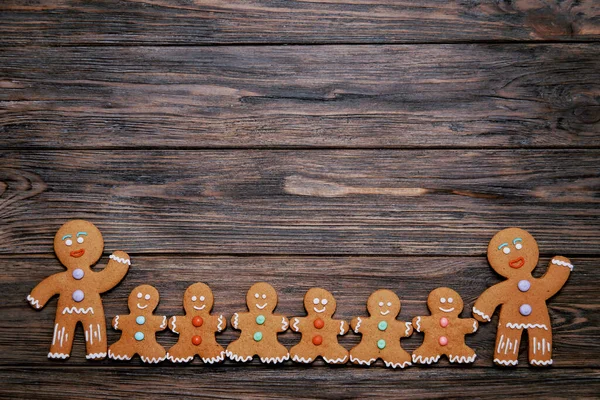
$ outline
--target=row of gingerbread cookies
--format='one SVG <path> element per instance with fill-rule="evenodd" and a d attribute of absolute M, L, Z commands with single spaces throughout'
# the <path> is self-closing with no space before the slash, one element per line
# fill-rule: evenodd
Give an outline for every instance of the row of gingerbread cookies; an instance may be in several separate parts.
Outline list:
<path fill-rule="evenodd" d="M 346 321 L 332 319 L 336 309 L 336 299 L 326 289 L 314 288 L 307 291 L 303 301 L 308 316 L 288 318 L 274 313 L 278 300 L 276 290 L 266 282 L 255 283 L 249 290 L 246 297 L 248 312 L 234 314 L 230 321 L 233 328 L 241 331 L 240 337 L 225 349 L 216 341 L 215 333 L 225 330 L 226 322 L 224 315 L 210 315 L 213 304 L 213 294 L 208 286 L 201 282 L 191 285 L 185 292 L 183 302 L 186 315 L 170 317 L 152 315 L 159 302 L 158 292 L 153 286 L 143 285 L 133 289 L 128 301 L 131 314 L 115 316 L 112 327 L 123 332 L 120 340 L 108 347 L 108 357 L 117 360 L 130 360 L 136 353 L 144 362 L 155 363 L 168 359 L 173 362 L 190 362 L 198 355 L 205 363 L 218 363 L 227 358 L 241 362 L 247 362 L 258 356 L 263 363 L 281 363 L 291 358 L 295 362 L 310 363 L 320 356 L 326 363 L 343 364 L 349 361 L 368 366 L 380 358 L 387 367 L 402 368 L 417 363 L 436 363 L 441 355 L 446 355 L 451 362 L 468 363 L 475 361 L 475 352 L 465 344 L 464 335 L 477 331 L 477 320 L 458 318 L 464 304 L 458 293 L 448 288 L 438 288 L 430 293 L 427 303 L 432 315 L 415 317 L 412 323 L 396 320 L 401 308 L 400 300 L 394 292 L 384 289 L 376 290 L 367 301 L 368 317 L 355 317 L 349 325 Z M 424 343 L 411 355 L 401 347 L 400 340 L 412 335 L 413 328 L 425 334 Z M 180 335 L 178 342 L 167 351 L 156 341 L 155 334 L 168 326 L 174 332 Z M 348 332 L 349 327 L 363 336 L 361 342 L 349 351 L 338 343 L 337 337 Z M 278 341 L 277 335 L 289 329 L 302 334 L 301 342 L 289 350 Z"/>
<path fill-rule="evenodd" d="M 552 365 L 552 339 L 551 326 L 546 301 L 560 290 L 568 278 L 573 266 L 567 258 L 558 256 L 552 258 L 547 272 L 540 278 L 534 278 L 531 274 L 538 262 L 539 252 L 535 239 L 527 232 L 518 228 L 507 228 L 495 234 L 488 246 L 488 259 L 493 269 L 507 279 L 487 289 L 476 302 L 473 308 L 473 314 L 480 322 L 489 322 L 496 308 L 500 306 L 499 322 L 494 357 L 495 364 L 508 366 L 517 364 L 519 343 L 524 330 L 528 330 L 529 342 L 529 362 L 534 365 Z M 66 359 L 70 355 L 76 324 L 81 323 L 85 329 L 87 359 L 101 359 L 107 357 L 106 327 L 104 313 L 100 294 L 116 286 L 125 276 L 131 264 L 129 256 L 120 250 L 112 254 L 106 267 L 98 273 L 90 269 L 102 255 L 104 244 L 100 231 L 89 221 L 73 220 L 64 224 L 55 235 L 54 248 L 57 257 L 67 270 L 50 276 L 37 285 L 27 297 L 28 302 L 37 309 L 41 309 L 55 295 L 59 296 L 51 348 L 48 357 Z M 416 351 L 417 361 L 432 362 L 431 355 Z M 301 344 L 310 344 L 311 338 L 303 335 Z M 449 340 L 450 345 L 442 345 L 449 350 L 455 343 Z M 319 349 L 324 349 L 330 346 L 328 341 Z M 371 359 L 356 357 L 365 363 Z M 436 342 L 426 336 L 425 342 Z M 313 359 L 309 355 L 303 359 Z"/>

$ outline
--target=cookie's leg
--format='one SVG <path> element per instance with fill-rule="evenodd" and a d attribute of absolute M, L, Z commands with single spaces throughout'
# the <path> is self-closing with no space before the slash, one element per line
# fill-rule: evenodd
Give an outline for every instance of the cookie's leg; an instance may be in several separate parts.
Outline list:
<path fill-rule="evenodd" d="M 239 338 L 233 342 L 227 347 L 226 354 L 229 359 L 239 362 L 244 362 L 251 361 L 255 353 L 250 349 L 251 346 L 249 342 L 243 338 Z"/>
<path fill-rule="evenodd" d="M 373 355 L 380 353 L 375 343 L 370 343 L 369 339 L 364 337 L 359 344 L 350 350 L 349 354 L 350 360 L 352 363 L 360 365 L 369 365 L 376 361 L 377 357 Z"/>
<path fill-rule="evenodd" d="M 176 363 L 189 362 L 193 360 L 195 353 L 195 349 L 193 349 L 189 343 L 191 343 L 191 338 L 180 337 L 179 341 L 173 346 L 169 349 L 166 356 L 172 362 Z"/>
<path fill-rule="evenodd" d="M 413 363 L 425 364 L 429 364 L 434 363 L 438 361 L 441 353 L 438 347 L 437 343 L 433 344 L 429 340 L 425 339 L 422 345 L 414 351 L 412 355 L 412 359 Z"/>
<path fill-rule="evenodd" d="M 126 337 L 122 336 L 118 341 L 109 346 L 108 351 L 108 357 L 115 360 L 130 360 L 134 356 L 135 352 L 133 349 L 134 343 Z"/>
<path fill-rule="evenodd" d="M 497 337 L 495 345 L 494 362 L 499 365 L 508 366 L 514 366 L 518 364 L 518 357 L 519 345 L 522 334 L 522 329 L 518 328 L 510 328 L 501 323 L 498 327 Z"/>
<path fill-rule="evenodd" d="M 412 365 L 411 355 L 406 351 L 398 344 L 398 346 L 396 346 L 384 349 L 381 354 L 381 357 L 387 367 L 396 368 L 404 368 Z"/>
<path fill-rule="evenodd" d="M 272 363 L 274 364 L 283 362 L 289 359 L 289 353 L 287 349 L 280 343 L 275 338 L 273 342 L 265 342 L 263 346 L 260 347 L 257 353 L 263 363 Z"/>
<path fill-rule="evenodd" d="M 84 331 L 86 343 L 86 359 L 97 360 L 104 359 L 107 355 L 106 324 L 106 322 L 103 314 L 98 313 L 96 314 L 89 314 L 82 317 L 82 324 Z"/>
<path fill-rule="evenodd" d="M 301 342 L 290 349 L 289 354 L 290 352 L 290 357 L 293 361 L 301 363 L 309 363 L 313 362 L 318 355 L 320 354 L 314 345 L 310 345 Z"/>
<path fill-rule="evenodd" d="M 220 345 L 216 341 L 215 336 L 210 336 L 203 340 L 202 345 L 198 346 L 198 350 L 197 354 L 201 357 L 203 362 L 210 364 L 221 362 L 225 359 L 225 349 Z"/>
<path fill-rule="evenodd" d="M 476 355 L 475 351 L 471 348 L 465 344 L 449 349 L 448 356 L 450 362 L 455 363 L 471 363 L 475 361 Z"/>
<path fill-rule="evenodd" d="M 529 344 L 529 363 L 536 366 L 546 366 L 552 364 L 552 333 L 550 329 L 547 330 L 542 328 L 528 328 Z"/>
<path fill-rule="evenodd" d="M 138 349 L 138 353 L 143 362 L 152 364 L 153 363 L 158 363 L 163 361 L 166 357 L 166 351 L 163 346 L 162 346 L 155 341 L 152 343 L 146 343 Z"/>
<path fill-rule="evenodd" d="M 48 358 L 65 359 L 70 357 L 75 329 L 77 322 L 77 320 L 70 315 L 63 316 L 57 313 L 54 328 L 52 343 L 48 354 Z"/>
<path fill-rule="evenodd" d="M 338 344 L 330 347 L 325 351 L 322 352 L 322 358 L 329 364 L 343 364 L 347 362 L 349 358 L 349 353 L 347 349 Z"/>

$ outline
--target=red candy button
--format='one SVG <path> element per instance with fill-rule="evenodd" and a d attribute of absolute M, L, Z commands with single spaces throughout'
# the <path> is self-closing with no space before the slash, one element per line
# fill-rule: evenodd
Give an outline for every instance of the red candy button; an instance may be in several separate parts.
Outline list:
<path fill-rule="evenodd" d="M 199 316 L 195 316 L 192 321 L 193 326 L 198 327 L 202 326 L 203 322 L 203 319 Z"/>
<path fill-rule="evenodd" d="M 323 340 L 322 336 L 318 335 L 315 335 L 312 340 L 312 343 L 317 346 L 321 345 L 323 341 Z"/>
<path fill-rule="evenodd" d="M 439 344 L 442 346 L 446 346 L 448 344 L 448 340 L 447 337 L 443 336 L 442 335 L 439 339 Z"/>
<path fill-rule="evenodd" d="M 449 321 L 446 317 L 442 317 L 440 320 L 440 326 L 444 328 L 448 326 L 449 322 Z"/>
<path fill-rule="evenodd" d="M 196 335 L 192 337 L 192 343 L 196 346 L 200 345 L 202 343 L 202 339 L 201 337 Z"/>
<path fill-rule="evenodd" d="M 323 320 L 319 318 L 317 318 L 313 323 L 315 328 L 318 329 L 322 329 L 324 326 L 325 325 Z"/>

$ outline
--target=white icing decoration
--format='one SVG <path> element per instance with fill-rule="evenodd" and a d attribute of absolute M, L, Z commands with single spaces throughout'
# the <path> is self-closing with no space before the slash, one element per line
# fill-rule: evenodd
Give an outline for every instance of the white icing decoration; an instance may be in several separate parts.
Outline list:
<path fill-rule="evenodd" d="M 518 323 L 508 323 L 507 322 L 506 327 L 514 329 L 521 329 L 538 328 L 542 328 L 546 330 L 548 330 L 547 326 L 544 324 L 532 324 L 526 323 L 528 324 Z"/>
<path fill-rule="evenodd" d="M 573 271 L 574 266 L 571 264 L 567 262 L 557 259 L 552 259 L 552 264 L 562 266 L 568 267 L 571 270 L 569 271 Z"/>
<path fill-rule="evenodd" d="M 473 333 L 475 333 L 477 331 L 478 327 L 477 321 L 474 321 L 473 324 Z"/>
<path fill-rule="evenodd" d="M 139 302 L 137 305 L 136 303 L 137 308 L 142 309 L 144 309 L 148 307 L 148 304 L 144 306 L 140 306 Z"/>
<path fill-rule="evenodd" d="M 299 322 L 300 322 L 298 318 L 294 318 L 294 324 L 292 326 L 294 330 L 294 331 L 298 332 L 299 330 L 298 326 Z"/>
<path fill-rule="evenodd" d="M 167 325 L 167 317 L 165 316 L 163 316 L 163 319 L 160 326 L 161 329 L 165 329 Z"/>
<path fill-rule="evenodd" d="M 166 356 L 162 357 L 152 358 L 141 356 L 140 357 L 143 362 L 152 364 L 153 363 L 158 363 L 164 361 L 166 358 Z"/>
<path fill-rule="evenodd" d="M 131 265 L 131 263 L 129 259 L 122 258 L 114 255 L 115 254 L 112 254 L 108 257 L 111 259 L 123 264 L 130 265 Z"/>
<path fill-rule="evenodd" d="M 455 356 L 449 355 L 449 361 L 452 363 L 471 363 L 475 361 L 476 355 L 470 356 L 472 357 L 460 356 Z"/>
<path fill-rule="evenodd" d="M 272 363 L 274 364 L 283 362 L 288 360 L 289 358 L 289 354 L 284 355 L 286 356 L 278 357 L 262 357 L 260 358 L 261 362 L 266 363 Z"/>
<path fill-rule="evenodd" d="M 324 361 L 330 364 L 344 363 L 346 361 L 347 357 L 347 356 L 342 357 L 344 358 L 331 359 L 327 359 L 329 358 L 323 357 L 323 359 Z"/>
<path fill-rule="evenodd" d="M 171 362 L 176 363 L 188 362 L 192 360 L 194 357 L 195 356 L 191 356 L 186 358 L 176 358 L 167 353 L 166 358 L 170 360 Z"/>
<path fill-rule="evenodd" d="M 55 358 L 62 359 L 66 359 L 70 357 L 70 354 L 60 353 L 55 353 L 49 352 L 48 354 L 48 358 L 50 358 L 57 359 Z"/>
<path fill-rule="evenodd" d="M 86 359 L 101 359 L 106 357 L 108 353 L 104 352 L 100 352 L 98 353 L 91 353 L 86 355 Z"/>
<path fill-rule="evenodd" d="M 551 365 L 553 362 L 553 360 L 551 359 L 546 361 L 536 360 L 530 360 L 530 363 L 534 365 L 540 366 L 541 365 L 545 366 L 546 365 Z"/>
<path fill-rule="evenodd" d="M 38 300 L 34 299 L 32 296 L 28 295 L 27 297 L 27 301 L 33 306 L 37 309 L 41 308 L 41 305 L 40 305 Z"/>
<path fill-rule="evenodd" d="M 304 363 L 310 363 L 314 360 L 311 358 L 305 358 L 297 356 L 299 355 L 294 355 L 292 359 L 293 359 L 293 361 Z"/>
<path fill-rule="evenodd" d="M 389 314 L 390 312 L 390 310 L 386 310 L 388 311 L 382 312 L 380 310 L 380 314 L 384 316 Z"/>
<path fill-rule="evenodd" d="M 226 349 L 225 353 L 230 359 L 235 361 L 238 362 L 245 362 L 249 361 L 254 357 L 252 356 L 243 357 L 233 353 L 231 351 L 227 350 Z"/>
<path fill-rule="evenodd" d="M 238 327 L 239 317 L 238 313 L 234 313 L 233 326 L 236 330 Z"/>
<path fill-rule="evenodd" d="M 394 363 L 383 360 L 386 367 L 398 368 L 396 367 L 398 367 L 402 369 L 406 367 L 407 366 L 412 366 L 412 363 L 409 361 L 407 361 L 403 363 Z"/>
<path fill-rule="evenodd" d="M 340 331 L 339 335 L 343 335 L 344 333 L 344 321 L 340 321 Z"/>
<path fill-rule="evenodd" d="M 193 306 L 194 309 L 197 310 L 202 310 L 207 306 L 205 305 L 200 306 L 202 307 Z"/>
<path fill-rule="evenodd" d="M 485 321 L 491 321 L 491 320 L 490 316 L 486 315 L 486 314 L 479 310 L 474 307 L 473 308 L 473 312 L 478 315 L 482 317 Z"/>
<path fill-rule="evenodd" d="M 225 356 L 225 351 L 222 351 L 219 356 L 214 357 L 210 358 L 202 358 L 202 360 L 204 363 L 211 364 L 223 361 Z"/>
<path fill-rule="evenodd" d="M 420 325 L 421 317 L 417 317 L 415 323 L 417 332 L 421 332 L 421 327 Z"/>
<path fill-rule="evenodd" d="M 217 328 L 218 332 L 221 332 L 223 330 L 224 326 L 223 327 L 224 319 L 223 315 L 219 315 L 218 319 L 218 323 Z"/>
<path fill-rule="evenodd" d="M 119 315 L 118 315 L 116 316 L 115 316 L 113 328 L 116 330 L 118 329 L 118 325 Z"/>
<path fill-rule="evenodd" d="M 263 310 L 268 304 L 269 303 L 265 303 L 261 306 L 260 306 L 257 304 L 255 305 L 258 309 Z"/>
<path fill-rule="evenodd" d="M 357 323 L 354 330 L 355 333 L 359 333 L 359 329 L 362 321 L 360 317 L 357 317 Z"/>
<path fill-rule="evenodd" d="M 125 355 L 115 355 L 109 348 L 108 353 L 108 357 L 115 360 L 127 361 L 131 359 L 132 358 Z"/>
<path fill-rule="evenodd" d="M 350 356 L 350 361 L 353 362 L 357 363 L 360 365 L 369 365 L 373 362 L 376 361 L 376 358 L 373 358 L 369 360 L 362 360 L 351 355 Z"/>
<path fill-rule="evenodd" d="M 439 311 L 440 310 L 447 313 L 451 312 L 455 310 L 455 308 L 451 307 L 453 308 L 445 309 L 441 307 L 439 307 Z"/>
<path fill-rule="evenodd" d="M 514 366 L 518 364 L 518 360 L 501 360 L 497 358 L 495 358 L 494 361 L 495 363 L 506 366 Z"/>
<path fill-rule="evenodd" d="M 405 322 L 406 329 L 405 332 L 405 336 L 408 336 L 412 325 L 411 322 Z"/>
<path fill-rule="evenodd" d="M 66 307 L 65 307 L 62 312 L 63 315 L 68 313 L 69 314 L 74 314 L 72 313 L 81 314 L 85 314 L 89 313 L 94 314 L 93 309 L 92 307 L 88 307 L 87 309 L 82 308 L 70 307 L 72 308 Z"/>
<path fill-rule="evenodd" d="M 412 359 L 414 363 L 429 364 L 434 363 L 438 361 L 440 357 L 440 355 L 429 357 L 417 356 L 413 354 Z"/>
<path fill-rule="evenodd" d="M 315 307 L 313 307 L 313 310 L 318 313 L 324 313 L 322 312 L 326 311 L 326 307 L 321 308 L 323 309 L 318 309 Z"/>
<path fill-rule="evenodd" d="M 282 330 L 284 331 L 288 329 L 289 325 L 289 324 L 284 316 L 283 318 L 282 316 Z"/>
<path fill-rule="evenodd" d="M 175 333 L 179 334 L 181 332 L 179 332 L 175 329 L 177 328 L 176 325 L 176 317 L 174 316 L 173 315 L 171 323 L 172 327 L 171 331 L 172 330 Z"/>

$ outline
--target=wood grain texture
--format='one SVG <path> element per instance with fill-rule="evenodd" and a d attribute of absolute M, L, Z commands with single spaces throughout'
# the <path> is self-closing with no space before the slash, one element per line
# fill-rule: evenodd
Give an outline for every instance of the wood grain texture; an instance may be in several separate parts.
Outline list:
<path fill-rule="evenodd" d="M 5 0 L 0 7 L 3 22 L 0 26 L 0 34 L 3 43 L 12 45 L 49 44 L 167 44 L 310 43 L 466 42 L 477 41 L 597 40 L 600 36 L 599 7 L 594 0 L 545 1 L 539 0 L 491 1 L 451 1 L 427 0 L 418 2 L 386 0 L 322 1 L 238 0 L 222 2 L 212 0 L 190 1 L 151 0 L 114 2 L 105 0 L 88 1 L 58 0 L 41 0 L 34 2 L 19 0 Z"/>
<path fill-rule="evenodd" d="M 484 255 L 490 238 L 500 229 L 516 225 L 531 231 L 540 243 L 542 254 L 551 256 L 561 252 L 566 256 L 600 254 L 600 213 L 598 193 L 600 178 L 600 152 L 596 150 L 508 150 L 504 151 L 446 150 L 403 150 L 258 151 L 213 150 L 209 151 L 78 151 L 0 152 L 4 191 L 0 211 L 4 226 L 0 234 L 0 252 L 6 254 L 52 253 L 51 240 L 59 226 L 68 219 L 83 218 L 97 223 L 106 238 L 107 251 L 123 249 L 133 253 L 257 254 Z"/>
<path fill-rule="evenodd" d="M 529 148 L 600 147 L 600 44 L 511 45 L 344 46 L 205 47 L 150 47 L 4 48 L 0 53 L 0 148 L 88 149 L 109 148 L 301 147 L 422 148 Z"/>
<path fill-rule="evenodd" d="M 439 286 L 451 286 L 461 295 L 465 303 L 464 317 L 469 317 L 474 300 L 488 287 L 502 280 L 488 265 L 485 257 L 223 257 L 192 257 L 181 255 L 174 256 L 132 256 L 132 267 L 122 283 L 103 297 L 108 324 L 114 315 L 128 313 L 127 298 L 132 289 L 141 284 L 152 284 L 160 291 L 161 302 L 157 310 L 158 315 L 180 315 L 182 311 L 182 294 L 190 284 L 201 280 L 210 286 L 215 296 L 214 312 L 227 315 L 228 329 L 217 338 L 224 346 L 240 335 L 229 324 L 232 314 L 246 310 L 245 295 L 252 283 L 262 280 L 271 283 L 279 292 L 278 312 L 288 316 L 305 315 L 302 301 L 305 291 L 312 287 L 321 287 L 331 290 L 337 301 L 336 318 L 350 321 L 353 317 L 366 315 L 366 300 L 373 291 L 382 288 L 392 289 L 400 296 L 402 303 L 401 320 L 410 320 L 417 315 L 429 315 L 425 301 L 430 291 Z M 0 317 L 4 322 L 0 328 L 4 350 L 0 365 L 43 366 L 111 365 L 115 367 L 142 365 L 138 358 L 130 362 L 103 361 L 94 363 L 85 360 L 83 333 L 77 332 L 71 360 L 65 362 L 48 360 L 47 355 L 52 336 L 56 301 L 51 301 L 43 310 L 35 310 L 24 300 L 36 284 L 47 276 L 65 270 L 53 257 L 46 255 L 27 259 L 17 256 L 0 258 L 0 263 L 10 266 L 0 278 L 0 290 L 4 295 Z M 600 278 L 596 271 L 600 258 L 574 258 L 575 269 L 562 291 L 548 302 L 553 326 L 554 368 L 600 367 L 600 304 L 596 296 Z M 474 368 L 494 368 L 492 363 L 497 321 L 496 315 L 491 323 L 482 325 L 476 334 L 467 336 L 467 342 L 478 354 Z M 412 352 L 423 340 L 422 334 L 415 333 L 411 338 L 402 340 L 403 347 Z M 290 347 L 299 341 L 299 335 L 289 331 L 280 336 L 282 344 Z M 360 336 L 351 332 L 339 341 L 349 349 L 360 341 Z M 177 336 L 169 332 L 159 334 L 159 342 L 168 347 L 176 343 Z M 527 350 L 522 342 L 519 368 L 527 370 Z M 534 276 L 540 276 L 545 272 L 548 258 L 544 258 Z M 121 334 L 109 328 L 108 337 L 109 343 L 115 342 Z M 300 371 L 305 369 L 290 361 L 280 367 Z M 431 372 L 451 366 L 445 359 Z M 313 364 L 328 371 L 332 368 L 320 361 Z M 403 371 L 390 372 L 402 379 Z M 452 366 L 468 373 L 471 368 Z M 350 369 L 366 370 L 360 367 L 346 366 Z M 197 359 L 192 365 L 202 365 Z M 105 254 L 101 266 L 108 259 Z"/>

